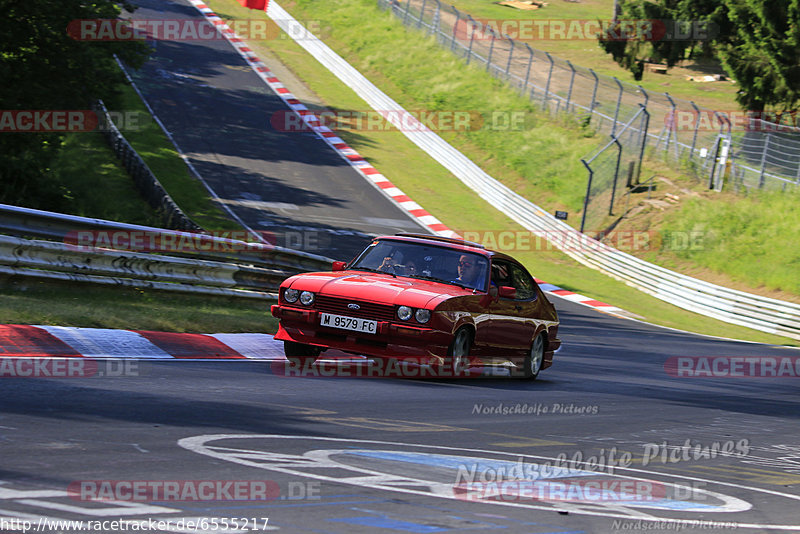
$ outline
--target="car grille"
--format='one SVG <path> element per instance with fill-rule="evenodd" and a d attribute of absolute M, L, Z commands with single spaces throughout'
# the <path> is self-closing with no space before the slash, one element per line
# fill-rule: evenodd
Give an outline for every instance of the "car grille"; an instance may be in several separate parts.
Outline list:
<path fill-rule="evenodd" d="M 393 306 L 373 303 L 357 300 L 317 295 L 315 302 L 315 308 L 323 312 L 353 317 L 377 320 L 382 321 L 390 321 L 394 319 L 395 311 Z M 348 308 L 348 304 L 357 304 L 361 309 L 354 309 Z"/>

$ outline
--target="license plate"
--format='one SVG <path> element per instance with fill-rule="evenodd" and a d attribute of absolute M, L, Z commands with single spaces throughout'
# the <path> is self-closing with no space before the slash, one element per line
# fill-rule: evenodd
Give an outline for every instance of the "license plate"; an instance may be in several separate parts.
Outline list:
<path fill-rule="evenodd" d="M 363 319 L 324 313 L 320 313 L 320 325 L 330 327 L 353 331 L 373 334 L 377 332 L 377 321 L 373 320 Z"/>

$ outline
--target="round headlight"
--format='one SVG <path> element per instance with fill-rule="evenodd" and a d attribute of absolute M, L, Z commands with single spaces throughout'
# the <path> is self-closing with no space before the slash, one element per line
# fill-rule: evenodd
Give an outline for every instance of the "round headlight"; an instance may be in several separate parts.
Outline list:
<path fill-rule="evenodd" d="M 417 322 L 421 323 L 425 323 L 429 321 L 431 316 L 430 310 L 424 309 L 417 309 L 415 315 Z"/>
<path fill-rule="evenodd" d="M 405 321 L 410 319 L 412 315 L 412 310 L 410 307 L 406 306 L 400 306 L 397 311 L 397 315 L 401 320 Z"/>
<path fill-rule="evenodd" d="M 284 291 L 284 298 L 287 302 L 292 303 L 296 302 L 299 296 L 299 292 L 298 290 L 289 288 Z"/>
<path fill-rule="evenodd" d="M 311 305 L 314 301 L 314 293 L 313 293 L 309 291 L 304 291 L 300 293 L 300 301 L 302 304 L 307 306 Z"/>

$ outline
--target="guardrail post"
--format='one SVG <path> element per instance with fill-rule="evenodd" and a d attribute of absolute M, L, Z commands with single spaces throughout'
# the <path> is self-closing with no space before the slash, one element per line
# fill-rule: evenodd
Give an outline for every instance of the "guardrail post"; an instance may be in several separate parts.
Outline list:
<path fill-rule="evenodd" d="M 623 87 L 620 81 L 616 77 L 612 77 L 618 86 L 619 90 L 614 117 L 612 124 L 612 129 L 611 134 L 612 138 L 615 135 L 621 102 L 623 91 Z"/>
<path fill-rule="evenodd" d="M 549 96 L 549 91 L 553 69 L 554 67 L 554 61 L 549 53 L 545 51 L 545 54 L 550 64 L 547 81 L 545 88 L 542 109 L 547 109 L 548 102 Z"/>

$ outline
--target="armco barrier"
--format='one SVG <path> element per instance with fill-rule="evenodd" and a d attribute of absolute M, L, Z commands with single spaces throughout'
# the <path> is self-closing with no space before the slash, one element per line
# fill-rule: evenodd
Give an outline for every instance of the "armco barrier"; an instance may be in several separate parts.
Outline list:
<path fill-rule="evenodd" d="M 224 261 L 284 271 L 289 274 L 330 268 L 332 259 L 317 255 L 264 244 L 224 238 L 201 234 L 177 231 L 56 213 L 8 205 L 0 204 L 0 232 L 25 237 L 41 238 L 65 242 L 73 235 L 82 231 L 103 231 L 144 232 L 161 236 L 173 236 L 177 239 L 184 238 L 196 239 L 199 235 L 217 251 L 169 252 L 173 256 L 186 256 L 215 261 Z"/>
<path fill-rule="evenodd" d="M 147 287 L 180 291 L 220 293 L 219 288 L 238 289 L 222 293 L 259 298 L 274 298 L 279 284 L 286 276 L 286 272 L 227 263 L 167 256 L 81 247 L 59 243 L 0 235 L 0 264 L 6 274 L 64 280 L 91 282 L 103 281 L 110 284 L 140 286 L 140 280 L 145 282 Z"/>
<path fill-rule="evenodd" d="M 629 285 L 677 306 L 720 320 L 766 332 L 800 339 L 800 305 L 750 294 L 722 287 L 673 272 L 619 251 L 593 240 L 588 240 L 596 246 L 575 250 L 561 242 L 554 244 L 564 252 L 581 263 L 601 271 Z M 485 200 L 530 231 L 545 238 L 555 232 L 560 236 L 575 235 L 573 242 L 586 243 L 588 238 L 513 191 L 493 178 L 435 133 L 420 123 L 411 128 L 395 123 L 400 131 Z M 276 2 L 271 0 L 266 13 L 290 36 L 302 35 L 296 42 L 367 102 L 375 111 L 390 109 L 399 111 L 403 109 L 326 45 L 307 30 Z M 313 115 L 304 115 L 302 119 L 308 122 L 313 119 Z M 405 114 L 397 113 L 397 121 Z M 391 114 L 386 120 L 393 121 Z"/>
<path fill-rule="evenodd" d="M 145 199 L 160 215 L 162 224 L 174 229 L 192 231 L 202 231 L 201 227 L 192 221 L 177 205 L 141 157 L 117 128 L 102 101 L 98 101 L 95 107 L 97 112 L 102 115 L 106 127 L 102 132 L 111 148 L 126 170 Z"/>

